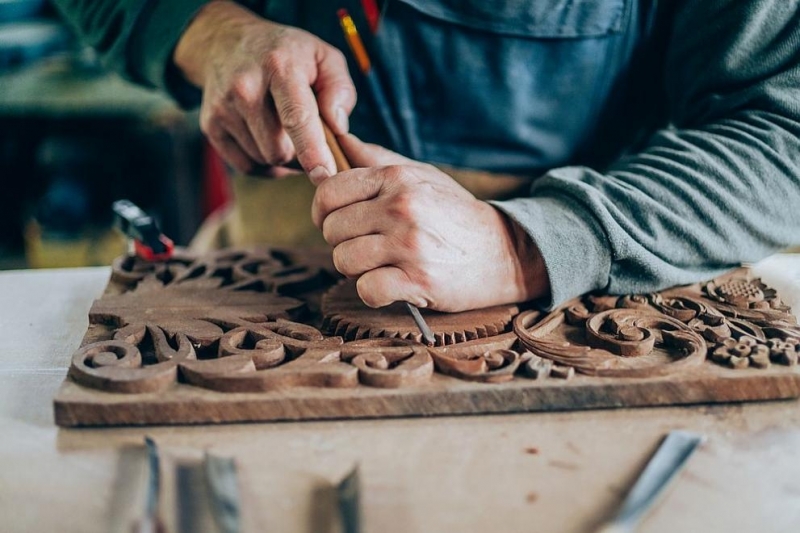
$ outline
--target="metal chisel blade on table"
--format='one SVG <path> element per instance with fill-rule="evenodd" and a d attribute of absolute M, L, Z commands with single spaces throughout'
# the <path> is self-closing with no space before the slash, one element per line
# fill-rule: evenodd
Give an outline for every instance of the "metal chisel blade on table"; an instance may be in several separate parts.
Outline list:
<path fill-rule="evenodd" d="M 357 464 L 337 486 L 337 496 L 343 533 L 361 533 L 360 487 L 360 478 L 358 465 Z"/>
<path fill-rule="evenodd" d="M 704 442 L 705 437 L 701 435 L 679 430 L 674 430 L 669 433 L 647 465 L 626 497 L 621 508 L 611 522 L 607 523 L 599 529 L 597 533 L 624 533 L 634 531 L 642 517 L 652 506 L 670 483 L 682 469 L 698 446 Z"/>
<path fill-rule="evenodd" d="M 148 476 L 146 485 L 145 504 L 144 514 L 138 522 L 133 526 L 133 533 L 163 533 L 165 529 L 161 520 L 159 506 L 161 484 L 160 467 L 160 459 L 157 446 L 152 438 L 146 436 L 145 441 L 147 452 Z"/>
<path fill-rule="evenodd" d="M 241 529 L 241 519 L 239 503 L 240 499 L 238 486 L 236 465 L 233 458 L 221 457 L 212 454 L 206 453 L 204 461 L 204 466 L 206 481 L 208 485 L 212 507 L 212 513 L 221 533 L 239 533 Z"/>

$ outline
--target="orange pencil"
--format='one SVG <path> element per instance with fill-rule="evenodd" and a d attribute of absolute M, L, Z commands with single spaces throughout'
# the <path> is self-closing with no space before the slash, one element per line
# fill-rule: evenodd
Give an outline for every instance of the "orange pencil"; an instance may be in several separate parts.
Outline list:
<path fill-rule="evenodd" d="M 362 40 L 353 20 L 346 9 L 338 9 L 337 14 L 346 40 L 355 58 L 362 73 L 367 74 L 371 68 L 371 63 Z"/>

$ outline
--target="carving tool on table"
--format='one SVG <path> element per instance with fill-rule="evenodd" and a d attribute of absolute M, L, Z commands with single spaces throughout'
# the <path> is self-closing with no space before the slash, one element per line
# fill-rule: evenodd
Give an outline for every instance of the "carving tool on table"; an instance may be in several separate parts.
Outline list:
<path fill-rule="evenodd" d="M 185 485 L 180 482 L 182 478 L 178 475 L 176 485 L 178 508 L 185 512 L 181 507 L 181 503 L 192 502 L 188 512 L 196 514 L 198 505 L 206 506 L 213 517 L 218 533 L 239 533 L 241 529 L 240 499 L 238 485 L 236 464 L 233 458 L 220 457 L 206 452 L 202 464 L 192 469 L 202 468 L 202 480 L 207 489 L 201 491 L 190 483 Z M 161 490 L 162 485 L 161 470 L 162 466 L 158 447 L 152 438 L 145 436 L 145 447 L 146 477 L 144 481 L 144 512 L 134 523 L 131 529 L 132 533 L 162 533 L 166 531 L 160 508 Z M 180 531 L 187 530 L 186 520 L 178 519 L 178 527 Z M 194 531 L 198 524 L 190 524 L 188 531 Z"/>
<path fill-rule="evenodd" d="M 334 134 L 323 120 L 322 123 L 326 138 L 327 143 L 333 155 L 337 167 L 337 171 L 341 172 L 352 168 Z M 403 302 L 420 332 L 425 343 L 432 347 L 435 343 L 435 338 L 433 333 L 416 306 L 408 302 Z"/>
<path fill-rule="evenodd" d="M 145 440 L 147 452 L 148 474 L 148 479 L 146 484 L 145 505 L 144 513 L 142 517 L 133 527 L 133 533 L 163 533 L 165 529 L 160 517 L 159 504 L 161 484 L 160 471 L 160 460 L 156 443 L 150 437 L 146 437 Z"/>
<path fill-rule="evenodd" d="M 132 202 L 128 200 L 118 200 L 111 205 L 114 213 L 114 225 L 128 238 L 132 248 L 131 252 L 147 261 L 161 261 L 169 259 L 172 255 L 174 248 L 174 243 L 161 232 L 155 220 Z"/>
<path fill-rule="evenodd" d="M 360 478 L 358 465 L 356 465 L 338 485 L 336 491 L 343 533 L 360 533 L 361 529 L 360 490 Z"/>
<path fill-rule="evenodd" d="M 622 506 L 613 519 L 599 529 L 597 533 L 624 533 L 633 532 L 643 516 L 652 506 L 670 483 L 683 468 L 698 446 L 704 442 L 704 436 L 684 431 L 674 430 L 669 433 L 650 460 L 625 499 Z"/>
<path fill-rule="evenodd" d="M 241 529 L 241 518 L 239 504 L 239 495 L 236 466 L 234 458 L 220 457 L 206 452 L 204 460 L 205 479 L 209 489 L 212 513 L 220 533 L 238 533 Z"/>

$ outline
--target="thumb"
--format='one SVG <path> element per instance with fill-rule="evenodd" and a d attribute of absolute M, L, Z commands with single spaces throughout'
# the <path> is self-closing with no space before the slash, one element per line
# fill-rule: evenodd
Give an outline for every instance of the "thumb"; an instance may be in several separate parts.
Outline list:
<path fill-rule="evenodd" d="M 341 53 L 324 44 L 320 49 L 321 59 L 318 65 L 317 79 L 314 86 L 317 97 L 320 113 L 325 121 L 337 135 L 346 134 L 349 128 L 349 116 L 356 104 L 356 91 L 345 61 Z"/>
<path fill-rule="evenodd" d="M 342 149 L 351 165 L 359 168 L 393 165 L 401 165 L 418 164 L 417 162 L 381 146 L 375 144 L 365 143 L 352 134 L 346 134 L 337 137 Z"/>

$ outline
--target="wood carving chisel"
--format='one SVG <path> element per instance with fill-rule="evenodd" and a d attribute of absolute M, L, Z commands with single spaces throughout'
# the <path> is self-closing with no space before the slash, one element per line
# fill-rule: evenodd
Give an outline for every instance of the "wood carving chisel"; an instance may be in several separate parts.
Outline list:
<path fill-rule="evenodd" d="M 327 143 L 334 157 L 338 172 L 353 169 L 345 155 L 334 134 L 323 120 L 322 122 Z M 420 332 L 425 343 L 432 347 L 435 343 L 435 338 L 430 328 L 424 319 L 416 306 L 408 302 L 403 302 Z"/>
<path fill-rule="evenodd" d="M 652 506 L 670 483 L 682 469 L 696 449 L 705 439 L 704 436 L 684 431 L 676 430 L 670 432 L 659 447 L 654 456 L 650 460 L 625 499 L 622 506 L 612 521 L 600 528 L 597 533 L 625 533 L 634 531 L 642 517 Z"/>
<path fill-rule="evenodd" d="M 163 261 L 171 258 L 174 248 L 174 242 L 161 232 L 155 220 L 132 202 L 128 200 L 118 200 L 113 203 L 112 207 L 114 214 L 114 224 L 129 240 L 136 255 L 148 261 Z"/>
<path fill-rule="evenodd" d="M 236 465 L 233 458 L 220 457 L 206 452 L 204 460 L 204 469 L 206 482 L 208 487 L 211 501 L 211 510 L 220 533 L 239 533 L 241 529 L 240 501 Z"/>
<path fill-rule="evenodd" d="M 165 529 L 160 517 L 159 506 L 161 482 L 160 473 L 160 460 L 156 443 L 150 437 L 146 437 L 145 442 L 147 451 L 148 473 L 148 480 L 146 485 L 145 506 L 143 517 L 133 526 L 133 533 L 163 533 Z"/>
<path fill-rule="evenodd" d="M 360 485 L 359 467 L 357 464 L 338 485 L 336 490 L 342 528 L 343 533 L 361 533 Z"/>

